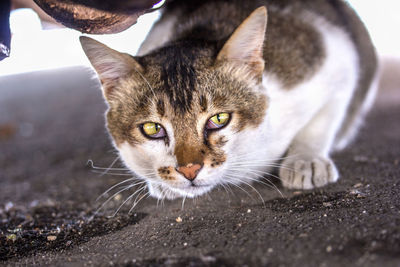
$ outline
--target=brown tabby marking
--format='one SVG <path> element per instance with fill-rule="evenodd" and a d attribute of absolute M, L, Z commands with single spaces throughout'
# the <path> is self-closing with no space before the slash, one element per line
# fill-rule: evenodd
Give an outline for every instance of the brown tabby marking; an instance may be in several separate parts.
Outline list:
<path fill-rule="evenodd" d="M 161 99 L 159 99 L 157 105 L 157 110 L 158 114 L 162 117 L 165 115 L 165 110 L 164 101 Z"/>
<path fill-rule="evenodd" d="M 264 44 L 264 49 L 263 53 L 265 61 L 265 70 L 276 75 L 283 84 L 285 88 L 289 89 L 313 74 L 322 63 L 325 56 L 322 41 L 320 35 L 315 29 L 298 19 L 291 16 L 277 14 L 269 16 L 268 27 L 266 33 L 266 40 Z M 287 58 L 289 54 L 291 59 Z"/>
<path fill-rule="evenodd" d="M 175 171 L 172 167 L 161 167 L 158 169 L 158 173 L 160 177 L 164 180 L 175 180 L 175 176 L 172 175 L 177 173 Z"/>

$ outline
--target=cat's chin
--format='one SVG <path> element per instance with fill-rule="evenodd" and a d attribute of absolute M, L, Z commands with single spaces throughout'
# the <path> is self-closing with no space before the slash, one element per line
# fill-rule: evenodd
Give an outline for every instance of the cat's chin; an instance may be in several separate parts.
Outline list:
<path fill-rule="evenodd" d="M 148 182 L 148 189 L 150 193 L 151 196 L 156 198 L 159 199 L 167 199 L 172 200 L 178 198 L 186 197 L 187 198 L 193 198 L 202 195 L 207 192 L 211 190 L 214 186 L 203 186 L 189 187 L 186 189 L 181 189 L 169 187 L 163 185 L 155 184 Z"/>

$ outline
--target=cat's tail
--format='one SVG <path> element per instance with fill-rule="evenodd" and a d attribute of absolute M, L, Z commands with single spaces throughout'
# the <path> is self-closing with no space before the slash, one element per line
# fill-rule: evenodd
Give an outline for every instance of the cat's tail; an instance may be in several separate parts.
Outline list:
<path fill-rule="evenodd" d="M 346 147 L 354 138 L 363 122 L 365 116 L 374 103 L 375 96 L 379 85 L 380 73 L 379 63 L 377 58 L 377 54 L 367 30 L 362 22 L 352 8 L 346 2 L 338 1 L 336 6 L 339 13 L 346 15 L 341 17 L 346 18 L 344 22 L 349 35 L 353 41 L 359 57 L 359 74 L 357 86 L 347 111 L 347 115 L 344 120 L 341 127 L 336 136 L 334 144 L 334 150 L 340 150 Z"/>
<path fill-rule="evenodd" d="M 337 151 L 344 149 L 347 145 L 353 141 L 358 131 L 361 127 L 364 121 L 365 116 L 371 108 L 374 102 L 376 94 L 378 90 L 380 78 L 380 69 L 377 64 L 377 69 L 373 77 L 373 79 L 370 85 L 360 88 L 360 83 L 353 96 L 350 104 L 348 108 L 347 115 L 342 124 L 341 128 L 337 134 L 335 139 L 334 146 L 334 150 Z"/>

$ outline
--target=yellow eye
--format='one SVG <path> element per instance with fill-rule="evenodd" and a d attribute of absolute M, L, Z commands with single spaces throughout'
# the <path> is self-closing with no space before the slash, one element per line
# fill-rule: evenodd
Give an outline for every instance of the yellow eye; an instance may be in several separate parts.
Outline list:
<path fill-rule="evenodd" d="M 147 122 L 149 123 L 144 123 L 142 126 L 143 133 L 148 136 L 154 138 L 161 138 L 165 137 L 165 131 L 161 125 L 157 123 L 151 122 Z"/>
<path fill-rule="evenodd" d="M 220 113 L 216 115 L 215 115 L 208 120 L 206 127 L 208 129 L 217 129 L 222 127 L 228 123 L 230 116 L 230 114 L 228 113 Z"/>
<path fill-rule="evenodd" d="M 220 113 L 210 118 L 210 120 L 214 123 L 218 125 L 223 125 L 227 123 L 225 122 L 227 122 L 229 118 L 229 114 L 227 113 Z"/>

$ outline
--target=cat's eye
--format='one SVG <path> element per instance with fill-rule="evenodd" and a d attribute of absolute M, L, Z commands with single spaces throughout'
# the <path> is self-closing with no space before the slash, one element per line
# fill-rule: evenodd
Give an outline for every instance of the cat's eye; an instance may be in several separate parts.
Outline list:
<path fill-rule="evenodd" d="M 226 125 L 229 121 L 230 118 L 230 114 L 228 113 L 220 113 L 213 116 L 208 120 L 206 125 L 206 129 L 210 130 L 213 129 L 217 129 L 221 128 Z"/>
<path fill-rule="evenodd" d="M 166 137 L 166 133 L 163 127 L 158 123 L 150 122 L 148 122 L 141 125 L 142 132 L 147 136 L 151 138 L 157 139 Z"/>

